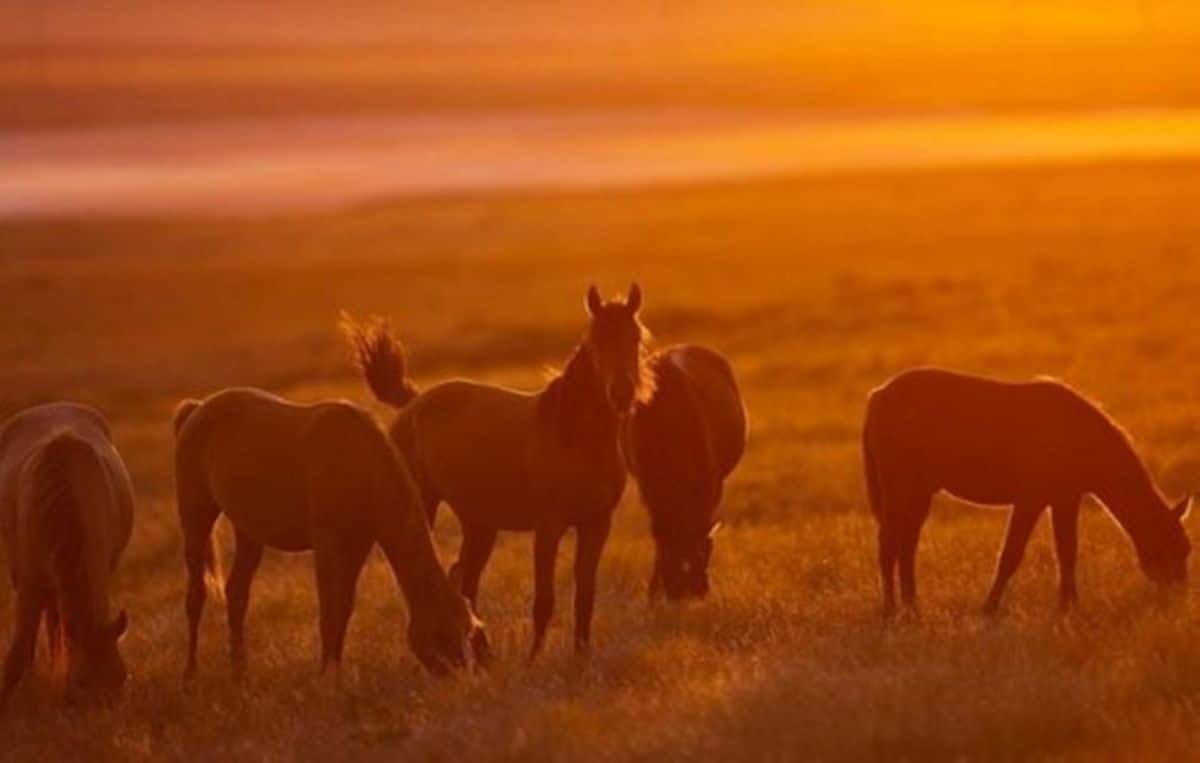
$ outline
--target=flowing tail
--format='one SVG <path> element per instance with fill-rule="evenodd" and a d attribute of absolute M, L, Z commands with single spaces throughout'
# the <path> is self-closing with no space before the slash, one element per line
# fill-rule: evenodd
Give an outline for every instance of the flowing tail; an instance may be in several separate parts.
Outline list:
<path fill-rule="evenodd" d="M 353 351 L 356 363 L 368 386 L 378 400 L 398 409 L 404 408 L 420 391 L 413 381 L 406 377 L 407 358 L 404 346 L 393 337 L 390 325 L 386 319 L 378 316 L 372 316 L 360 321 L 343 311 L 340 321 L 340 327 Z"/>
<path fill-rule="evenodd" d="M 211 530 L 209 536 L 205 541 L 203 554 L 204 574 L 204 583 L 209 593 L 219 600 L 224 597 L 223 579 L 220 555 L 213 539 L 213 534 Z M 177 439 L 193 413 L 201 406 L 202 402 L 194 399 L 185 399 L 179 403 L 175 410 L 173 421 L 173 428 Z"/>

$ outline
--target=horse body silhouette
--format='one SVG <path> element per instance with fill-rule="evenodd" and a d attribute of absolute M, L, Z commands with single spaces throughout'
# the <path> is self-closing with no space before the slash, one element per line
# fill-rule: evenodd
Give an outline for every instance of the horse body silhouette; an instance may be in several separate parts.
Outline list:
<path fill-rule="evenodd" d="M 360 571 L 372 546 L 379 543 L 407 600 L 410 616 L 408 639 L 411 649 L 426 667 L 436 671 L 465 664 L 471 655 L 467 642 L 480 625 L 441 568 L 408 469 L 367 412 L 347 402 L 331 401 L 302 406 L 256 389 L 237 388 L 220 391 L 202 402 L 184 401 L 176 412 L 176 479 L 188 574 L 187 611 L 189 622 L 188 674 L 195 672 L 198 630 L 206 595 L 206 578 L 215 575 L 211 530 L 219 514 L 226 514 L 237 536 L 235 556 L 225 587 L 233 665 L 238 673 L 245 667 L 244 624 L 251 584 L 266 546 L 292 552 L 313 550 L 317 577 L 323 666 L 340 662 Z"/>
<path fill-rule="evenodd" d="M 717 514 L 725 480 L 743 456 L 747 437 L 747 413 L 730 365 L 724 357 L 709 348 L 683 344 L 657 351 L 648 361 L 655 383 L 650 399 L 637 403 L 624 431 L 624 454 L 650 516 L 657 551 L 650 586 L 652 596 L 661 589 L 670 599 L 706 595 L 713 538 L 720 524 Z"/>
<path fill-rule="evenodd" d="M 123 686 L 127 672 L 117 644 L 129 624 L 124 611 L 112 616 L 112 576 L 132 533 L 134 497 L 127 469 L 112 443 L 108 425 L 98 411 L 68 402 L 33 407 L 0 424 L 0 525 L 16 596 L 15 636 L 5 663 L 0 709 L 4 707 L 35 656 L 37 629 L 44 619 L 53 660 L 65 644 L 67 663 L 67 699 L 74 701 L 113 691 Z"/>
<path fill-rule="evenodd" d="M 411 466 L 432 522 L 441 501 L 448 503 L 462 524 L 463 544 L 453 570 L 461 576 L 463 593 L 475 604 L 479 581 L 500 530 L 534 532 L 535 593 L 533 654 L 540 652 L 554 607 L 554 571 L 559 543 L 568 528 L 577 529 L 575 568 L 575 645 L 582 652 L 589 644 L 598 564 L 610 530 L 611 516 L 624 490 L 626 473 L 618 442 L 618 418 L 630 409 L 643 384 L 643 329 L 637 318 L 642 293 L 634 284 L 626 300 L 602 301 L 594 286 L 588 292 L 587 305 L 591 321 L 582 343 L 572 353 L 564 370 L 536 394 L 459 380 L 439 384 L 421 393 L 405 378 L 403 350 L 382 322 L 358 326 L 347 319 L 346 329 L 357 351 L 364 377 L 377 398 L 400 409 L 389 435 Z"/>
<path fill-rule="evenodd" d="M 1130 538 L 1144 572 L 1155 582 L 1183 583 L 1190 546 L 1182 525 L 1190 498 L 1171 508 L 1134 451 L 1129 437 L 1106 413 L 1063 383 L 1042 379 L 1026 383 L 1008 383 L 936 369 L 916 369 L 901 374 L 870 393 L 863 435 L 864 461 L 869 498 L 879 526 L 879 562 L 886 614 L 895 610 L 894 577 L 898 567 L 902 601 L 912 606 L 916 595 L 914 561 L 920 533 L 933 495 L 940 490 L 974 503 L 1012 506 L 1007 534 L 984 610 L 995 611 L 1008 581 L 1018 566 L 1031 533 L 1045 508 L 1050 506 L 1060 573 L 1060 604 L 1066 609 L 1076 600 L 1075 572 L 1079 503 L 1085 493 L 1097 497 Z"/>

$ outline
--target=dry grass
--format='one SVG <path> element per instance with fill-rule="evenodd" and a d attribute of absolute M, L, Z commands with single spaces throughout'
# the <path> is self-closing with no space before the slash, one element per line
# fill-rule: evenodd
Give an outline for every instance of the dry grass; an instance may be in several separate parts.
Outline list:
<path fill-rule="evenodd" d="M 1195 166 L 1129 166 L 857 176 L 744 186 L 589 196 L 527 196 L 406 202 L 317 217 L 272 220 L 7 224 L 0 229 L 0 415 L 46 398 L 75 398 L 108 411 L 140 492 L 138 527 L 125 563 L 120 596 L 134 617 L 126 651 L 135 676 L 119 708 L 82 714 L 59 710 L 42 668 L 0 726 L 0 757 L 154 759 L 611 759 L 994 758 L 1184 757 L 1200 739 L 1195 719 L 1200 690 L 1193 607 L 1156 601 L 1118 530 L 1098 510 L 1084 513 L 1079 613 L 1058 618 L 1048 529 L 1040 530 L 997 622 L 977 616 L 1002 531 L 1004 514 L 938 503 L 922 548 L 923 618 L 883 625 L 873 560 L 875 532 L 861 493 L 857 438 L 862 404 L 869 388 L 905 366 L 934 362 L 1018 379 L 1042 372 L 1066 377 L 1097 397 L 1131 430 L 1169 493 L 1200 487 L 1196 442 L 1200 380 L 1192 307 L 1200 282 L 1200 174 Z M 439 681 L 421 675 L 403 643 L 404 605 L 378 558 L 367 567 L 348 647 L 349 670 L 340 692 L 316 677 L 315 597 L 309 558 L 270 554 L 256 586 L 250 616 L 251 678 L 241 687 L 229 680 L 221 608 L 208 609 L 199 683 L 183 689 L 183 570 L 171 496 L 169 412 L 176 399 L 233 384 L 258 384 L 305 400 L 335 393 L 366 401 L 335 329 L 338 308 L 389 313 L 411 345 L 413 366 L 423 381 L 462 373 L 532 386 L 566 352 L 581 328 L 583 289 L 593 279 L 614 292 L 635 277 L 646 288 L 646 320 L 661 341 L 708 341 L 733 355 L 754 420 L 751 450 L 727 492 L 728 529 L 717 546 L 712 598 L 687 607 L 649 606 L 644 597 L 651 548 L 636 496 L 628 495 L 602 565 L 596 653 L 584 662 L 569 655 L 570 564 L 560 564 L 559 610 L 546 656 L 526 666 L 531 594 L 529 538 L 504 537 L 483 582 L 483 608 L 501 656 L 490 675 Z M 444 512 L 437 533 L 447 560 L 456 542 L 454 522 Z M 0 593 L 0 636 L 7 644 L 12 596 Z"/>

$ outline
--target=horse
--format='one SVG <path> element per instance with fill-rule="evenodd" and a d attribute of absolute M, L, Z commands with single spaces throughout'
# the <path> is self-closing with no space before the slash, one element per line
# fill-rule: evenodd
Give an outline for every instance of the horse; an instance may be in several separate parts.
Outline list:
<path fill-rule="evenodd" d="M 368 412 L 343 400 L 301 405 L 253 388 L 229 388 L 200 401 L 187 399 L 178 406 L 174 421 L 176 436 L 175 471 L 188 580 L 186 600 L 189 634 L 186 676 L 196 673 L 198 633 L 208 586 L 216 586 L 217 562 L 211 532 L 218 515 L 225 514 L 235 533 L 235 555 L 225 584 L 231 660 L 236 677 L 245 670 L 244 626 L 252 583 L 265 547 L 291 552 L 313 551 L 318 592 L 322 672 L 330 665 L 340 668 L 347 628 L 353 610 L 358 577 L 370 550 L 378 543 L 387 559 L 409 607 L 408 644 L 422 664 L 436 674 L 470 663 L 469 641 L 483 626 L 442 570 L 408 470 Z"/>
<path fill-rule="evenodd" d="M 530 393 L 463 380 L 445 381 L 422 392 L 406 377 L 404 348 L 393 338 L 385 321 L 358 323 L 346 316 L 343 322 L 365 380 L 377 399 L 399 410 L 389 436 L 410 463 L 432 525 L 443 499 L 457 515 L 464 534 L 459 556 L 453 568 L 461 575 L 463 592 L 473 604 L 477 601 L 479 581 L 500 530 L 534 533 L 534 635 L 530 659 L 540 653 L 554 608 L 554 572 L 560 539 L 572 526 L 577 532 L 575 563 L 575 652 L 588 652 L 598 565 L 610 530 L 611 516 L 622 495 L 627 477 L 618 441 L 618 421 L 651 386 L 644 363 L 647 334 L 638 317 L 642 299 L 641 289 L 634 283 L 625 299 L 602 300 L 595 286 L 589 288 L 585 302 L 591 323 L 561 372 L 551 378 L 542 390 Z"/>
<path fill-rule="evenodd" d="M 648 362 L 656 387 L 649 399 L 637 403 L 623 430 L 623 453 L 650 516 L 656 552 L 650 587 L 652 598 L 661 590 L 672 600 L 705 596 L 709 591 L 708 569 L 715 536 L 721 525 L 718 513 L 724 482 L 743 456 L 748 432 L 746 409 L 729 362 L 717 352 L 697 345 L 676 345 L 652 354 Z"/>
<path fill-rule="evenodd" d="M 1098 499 L 1127 535 L 1149 580 L 1168 585 L 1185 583 L 1190 545 L 1182 523 L 1192 503 L 1188 497 L 1172 507 L 1160 492 L 1124 430 L 1098 406 L 1062 382 L 1042 377 L 1026 383 L 1009 383 L 930 367 L 903 372 L 869 394 L 863 434 L 864 464 L 869 501 L 878 523 L 878 562 L 882 578 L 885 616 L 895 613 L 894 574 L 898 566 L 903 603 L 912 608 L 917 598 L 914 565 L 919 536 L 934 494 L 940 490 L 974 504 L 1012 506 L 1005 540 L 983 609 L 989 615 L 998 609 L 1004 589 L 1019 565 L 1030 535 L 1046 507 L 1050 506 L 1059 571 L 1059 605 L 1065 611 L 1077 603 L 1075 568 L 1077 555 L 1079 504 L 1085 493 Z"/>
<path fill-rule="evenodd" d="M 65 698 L 71 705 L 111 696 L 124 685 L 128 673 L 118 645 L 129 625 L 124 609 L 113 615 L 112 582 L 118 563 L 133 531 L 134 497 L 128 471 L 112 442 L 108 424 L 98 410 L 71 403 L 53 403 L 29 408 L 0 424 L 0 526 L 16 597 L 15 635 L 6 659 L 0 705 L 2 711 L 35 657 L 38 626 L 44 621 L 52 663 L 65 648 L 67 667 Z"/>

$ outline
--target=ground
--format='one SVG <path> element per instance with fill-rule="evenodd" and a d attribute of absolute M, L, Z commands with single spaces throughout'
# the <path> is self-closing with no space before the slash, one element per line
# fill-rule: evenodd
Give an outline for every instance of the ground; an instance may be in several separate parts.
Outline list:
<path fill-rule="evenodd" d="M 1078 612 L 1060 617 L 1048 523 L 1038 531 L 998 619 L 978 614 L 1003 532 L 1004 513 L 938 500 L 919 555 L 922 614 L 885 624 L 874 560 L 875 530 L 862 487 L 858 432 L 869 389 L 913 364 L 937 364 L 1014 379 L 1055 374 L 1097 399 L 1127 427 L 1170 498 L 1200 487 L 1200 343 L 1191 314 L 1200 280 L 1200 167 L 1141 164 L 929 171 L 594 194 L 456 197 L 376 204 L 336 213 L 257 220 L 50 221 L 0 224 L 0 415 L 40 401 L 68 398 L 98 405 L 110 418 L 139 492 L 137 528 L 121 568 L 118 597 L 133 619 L 124 650 L 134 676 L 116 708 L 62 712 L 43 664 L 0 724 L 0 756 L 15 759 L 527 759 L 1166 758 L 1186 756 L 1199 740 L 1200 652 L 1194 645 L 1196 593 L 1181 602 L 1162 598 L 1144 581 L 1127 540 L 1097 506 L 1083 513 Z M 654 605 L 645 596 L 652 548 L 636 491 L 627 490 L 601 570 L 593 655 L 579 660 L 570 651 L 570 564 L 560 561 L 558 611 L 546 654 L 527 665 L 532 592 L 530 537 L 504 536 L 484 579 L 480 608 L 500 655 L 490 673 L 442 680 L 424 675 L 404 645 L 405 604 L 376 553 L 362 581 L 341 688 L 319 675 L 311 559 L 269 553 L 253 593 L 249 622 L 250 676 L 242 686 L 230 680 L 222 605 L 210 602 L 203 631 L 201 677 L 184 686 L 183 566 L 173 500 L 170 413 L 177 400 L 233 385 L 254 384 L 304 401 L 338 395 L 370 405 L 335 329 L 339 309 L 387 314 L 411 347 L 413 370 L 422 384 L 460 374 L 532 388 L 567 354 L 583 328 L 586 285 L 616 294 L 636 278 L 646 291 L 644 317 L 659 343 L 701 341 L 729 354 L 743 386 L 753 424 L 749 451 L 727 488 L 709 599 L 685 606 Z M 436 529 L 443 562 L 453 559 L 458 526 L 444 510 Z M 0 592 L 0 641 L 11 637 L 11 593 Z"/>

